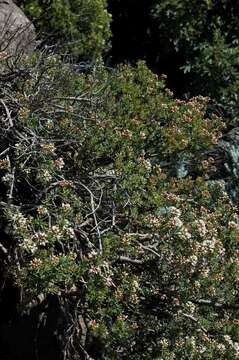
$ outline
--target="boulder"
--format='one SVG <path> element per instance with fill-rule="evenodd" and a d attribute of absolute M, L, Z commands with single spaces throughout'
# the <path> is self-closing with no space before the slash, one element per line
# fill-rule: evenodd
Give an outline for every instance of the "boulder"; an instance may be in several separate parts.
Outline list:
<path fill-rule="evenodd" d="M 12 56 L 18 54 L 27 54 L 33 51 L 35 44 L 35 40 L 36 36 L 34 27 L 30 20 L 29 20 L 18 6 L 11 0 L 0 0 L 0 58 L 4 58 Z"/>

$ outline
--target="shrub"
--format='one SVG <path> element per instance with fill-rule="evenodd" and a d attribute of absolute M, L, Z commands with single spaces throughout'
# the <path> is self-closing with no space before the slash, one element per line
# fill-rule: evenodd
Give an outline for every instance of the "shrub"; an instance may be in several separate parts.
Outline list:
<path fill-rule="evenodd" d="M 153 41 L 157 41 L 158 45 L 155 50 L 159 58 L 162 57 L 164 61 L 168 61 L 173 60 L 175 65 L 174 57 L 178 54 L 178 60 L 176 66 L 182 70 L 186 75 L 187 80 L 185 84 L 176 84 L 181 94 L 185 96 L 190 96 L 199 94 L 213 98 L 223 111 L 225 115 L 237 125 L 238 111 L 237 101 L 238 85 L 238 37 L 239 29 L 236 20 L 236 15 L 238 11 L 238 4 L 227 1 L 220 2 L 216 1 L 183 1 L 166 0 L 162 1 L 155 1 L 151 11 L 152 17 Z"/>
<path fill-rule="evenodd" d="M 238 90 L 239 82 L 238 61 L 239 47 L 235 44 L 227 44 L 224 37 L 219 32 L 215 32 L 212 42 L 208 42 L 200 44 L 200 50 L 198 55 L 189 67 L 194 79 L 191 87 L 203 94 L 207 94 L 211 97 L 217 100 L 217 102 L 231 120 L 231 125 L 238 126 Z M 185 66 L 183 70 L 187 71 L 187 66 Z"/>
<path fill-rule="evenodd" d="M 77 0 L 65 2 L 61 0 L 45 1 L 40 1 L 36 0 L 26 1 L 22 0 L 19 3 L 27 16 L 34 21 L 35 26 L 47 44 L 53 45 L 57 44 L 67 51 L 75 55 L 82 60 L 95 60 L 101 56 L 103 51 L 107 48 L 110 35 L 110 15 L 107 11 L 106 6 L 106 0 Z"/>
<path fill-rule="evenodd" d="M 223 181 L 209 181 L 203 170 L 211 164 L 202 162 L 202 154 L 213 147 L 220 137 L 224 125 L 222 119 L 215 116 L 209 119 L 204 115 L 208 99 L 197 97 L 186 102 L 175 99 L 170 91 L 165 88 L 164 80 L 151 73 L 142 61 L 134 68 L 123 65 L 112 71 L 99 66 L 83 73 L 72 66 L 61 62 L 57 56 L 45 58 L 39 53 L 20 66 L 9 82 L 10 73 L 0 75 L 4 92 L 1 101 L 1 147 L 0 154 L 1 218 L 13 242 L 1 245 L 1 249 L 10 262 L 6 271 L 22 291 L 22 305 L 25 309 L 50 295 L 58 298 L 66 312 L 64 352 L 67 359 L 72 359 L 75 353 L 80 359 L 92 355 L 92 346 L 98 345 L 97 358 L 112 359 L 175 359 L 211 358 L 234 359 L 238 351 L 239 336 L 238 331 L 238 210 L 226 194 Z M 171 170 L 180 161 L 192 161 L 201 172 L 201 176 L 173 176 Z"/>

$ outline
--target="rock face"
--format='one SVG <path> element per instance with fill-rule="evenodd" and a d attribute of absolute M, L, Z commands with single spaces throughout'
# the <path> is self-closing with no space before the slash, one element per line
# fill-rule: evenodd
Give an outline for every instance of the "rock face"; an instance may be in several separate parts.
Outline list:
<path fill-rule="evenodd" d="M 24 14 L 20 8 L 11 0 L 0 0 L 0 58 L 7 57 L 18 54 L 25 54 L 29 53 L 34 49 L 35 45 L 35 29 L 33 25 L 30 21 Z"/>
<path fill-rule="evenodd" d="M 234 191 L 235 189 L 231 189 L 232 179 L 237 180 L 237 193 L 239 197 L 239 127 L 235 127 L 223 136 L 215 146 L 211 149 L 202 154 L 202 160 L 207 162 L 209 159 L 213 160 L 213 168 L 208 167 L 206 173 L 210 180 L 225 180 L 229 184 L 227 188 Z M 194 178 L 198 176 L 202 176 L 202 168 L 200 171 L 200 164 L 193 161 L 187 160 L 183 160 L 176 163 L 165 163 L 167 164 L 162 163 L 161 167 L 166 169 L 170 174 L 171 176 L 175 176 L 178 178 L 183 178 L 187 176 Z M 234 182 L 233 184 L 234 188 L 235 186 Z"/>

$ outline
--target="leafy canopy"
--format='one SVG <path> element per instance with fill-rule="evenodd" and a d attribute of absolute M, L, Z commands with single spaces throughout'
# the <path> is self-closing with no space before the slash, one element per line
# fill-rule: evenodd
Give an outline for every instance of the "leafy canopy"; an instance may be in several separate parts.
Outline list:
<path fill-rule="evenodd" d="M 50 1 L 32 0 L 28 1 L 22 0 L 19 3 L 28 17 L 33 20 L 36 27 L 41 37 L 47 44 L 60 46 L 61 50 L 64 49 L 77 57 L 81 60 L 95 60 L 101 56 L 103 51 L 107 48 L 110 35 L 110 25 L 111 17 L 106 8 L 107 5 L 106 0 L 75 0 L 71 1 L 55 0 Z"/>
<path fill-rule="evenodd" d="M 9 81 L 7 72 L 1 76 L 4 93 L 1 103 L 0 197 L 1 221 L 6 224 L 13 242 L 1 246 L 10 262 L 6 272 L 22 291 L 22 306 L 25 311 L 42 299 L 55 295 L 67 313 L 64 325 L 66 341 L 64 351 L 67 356 L 91 354 L 92 344 L 101 344 L 100 356 L 106 359 L 115 359 L 115 354 L 123 359 L 184 359 L 205 358 L 234 359 L 238 350 L 239 337 L 238 326 L 238 212 L 225 191 L 223 181 L 209 181 L 207 171 L 216 169 L 212 159 L 203 161 L 203 154 L 215 146 L 225 125 L 218 116 L 206 117 L 207 98 L 195 97 L 187 101 L 177 100 L 165 86 L 164 80 L 151 73 L 142 61 L 135 68 L 123 65 L 111 71 L 101 66 L 80 73 L 75 66 L 63 63 L 58 56 L 45 57 L 36 53 L 31 59 L 19 65 L 19 73 Z M 199 176 L 193 177 L 178 171 L 183 161 L 193 164 Z"/>

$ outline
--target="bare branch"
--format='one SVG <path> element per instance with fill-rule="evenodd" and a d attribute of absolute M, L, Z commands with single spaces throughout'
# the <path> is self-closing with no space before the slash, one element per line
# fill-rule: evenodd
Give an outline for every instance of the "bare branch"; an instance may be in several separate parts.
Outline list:
<path fill-rule="evenodd" d="M 8 148 L 7 148 L 3 151 L 0 153 L 0 157 L 4 155 L 9 152 L 10 148 L 9 146 Z"/>
<path fill-rule="evenodd" d="M 207 328 L 205 328 L 199 324 L 199 320 L 193 316 L 189 314 L 183 313 L 181 313 L 182 316 L 186 318 L 191 320 L 192 321 L 196 323 L 200 326 L 200 330 L 201 330 L 205 333 L 207 334 L 208 333 L 206 329 Z"/>
<path fill-rule="evenodd" d="M 125 263 L 129 263 L 135 265 L 142 265 L 143 263 L 143 261 L 142 260 L 134 259 L 130 258 L 126 256 L 120 256 L 118 259 L 118 261 Z"/>
<path fill-rule="evenodd" d="M 5 110 L 7 115 L 7 118 L 9 122 L 10 126 L 9 126 L 10 128 L 13 127 L 13 121 L 11 117 L 11 113 L 7 106 L 6 105 L 3 99 L 0 99 L 0 101 L 4 107 Z"/>
<path fill-rule="evenodd" d="M 4 254 L 8 254 L 8 250 L 0 243 L 0 249 Z"/>
<path fill-rule="evenodd" d="M 211 300 L 204 299 L 200 299 L 198 300 L 190 300 L 194 303 L 200 305 L 206 305 L 211 306 L 217 308 L 226 308 L 239 309 L 239 304 L 230 304 L 218 302 L 215 302 Z"/>

